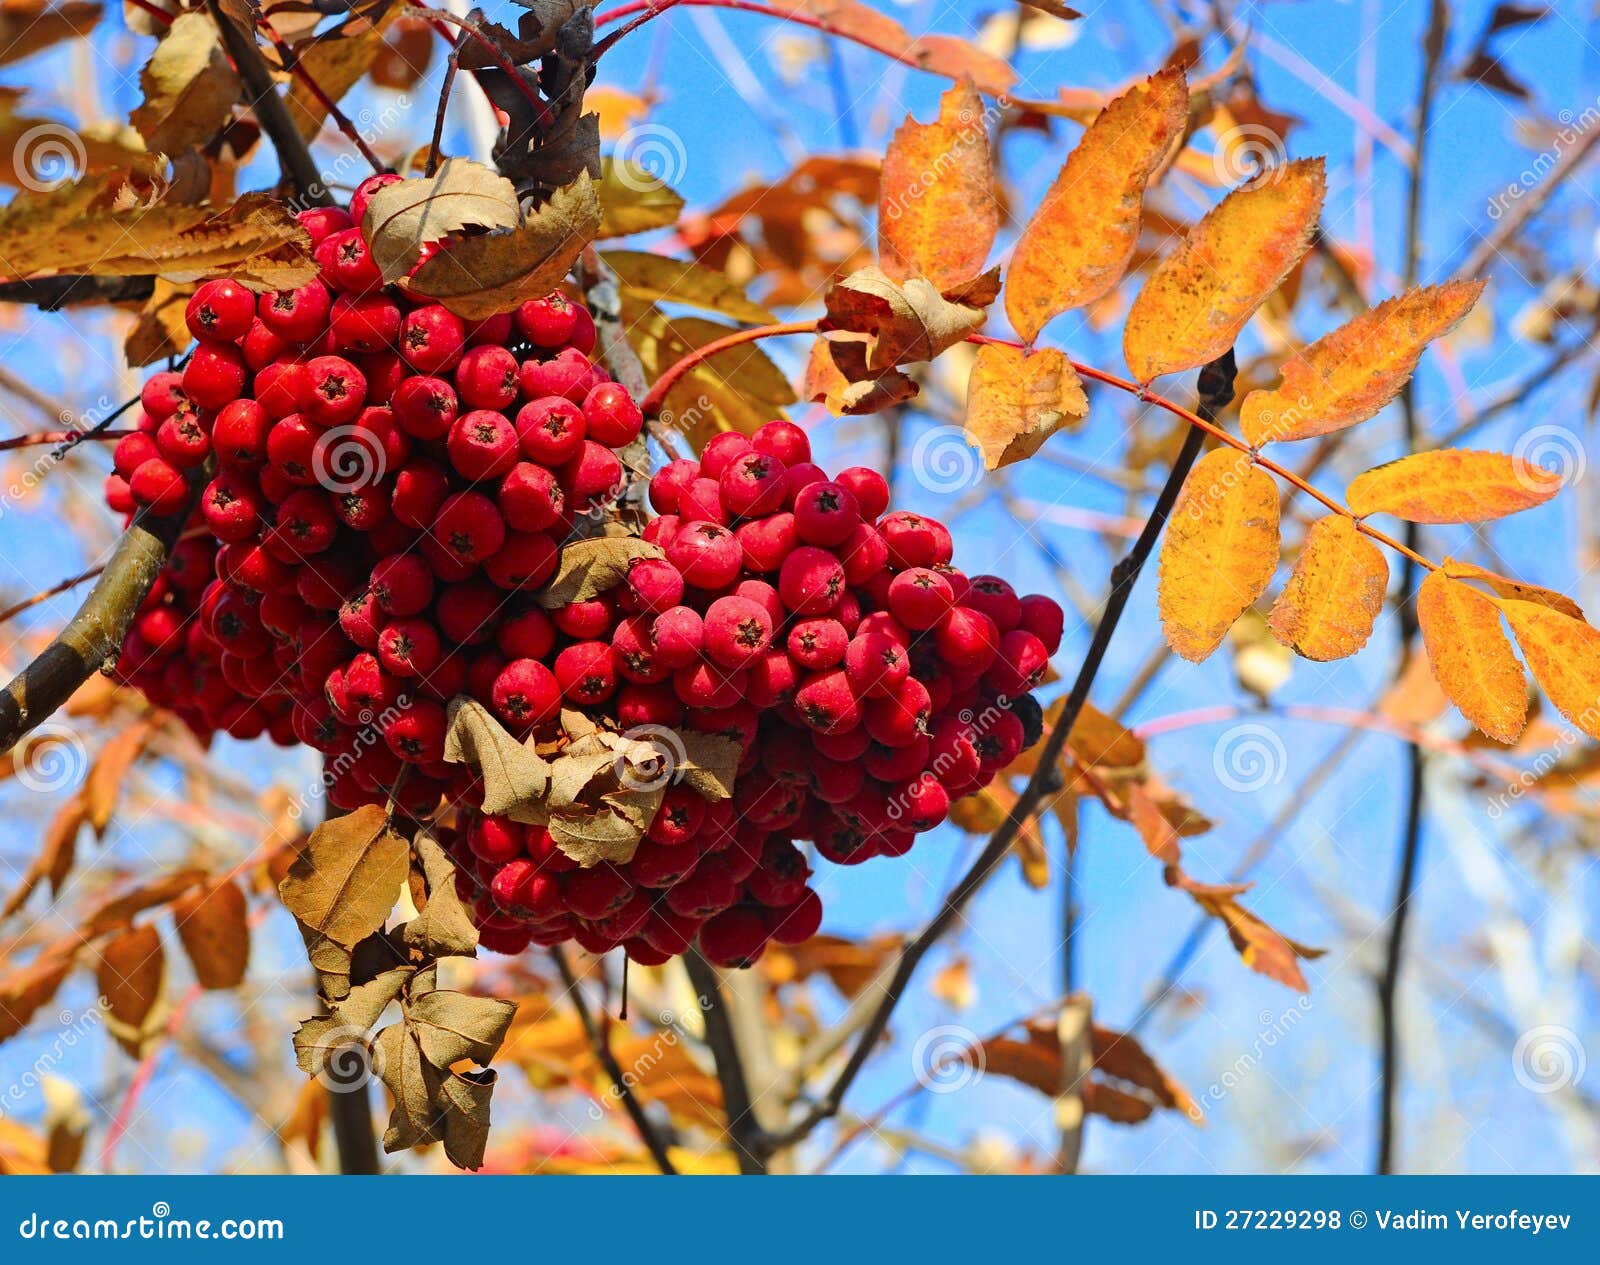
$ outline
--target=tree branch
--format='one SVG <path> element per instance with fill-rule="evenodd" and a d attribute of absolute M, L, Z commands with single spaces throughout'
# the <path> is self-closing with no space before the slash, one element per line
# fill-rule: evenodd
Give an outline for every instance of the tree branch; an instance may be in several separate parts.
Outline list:
<path fill-rule="evenodd" d="M 1068 736 L 1089 695 L 1115 631 L 1141 571 L 1163 529 L 1183 483 L 1203 446 L 1206 432 L 1192 425 L 1143 530 L 1127 555 L 1112 568 L 1109 596 L 1061 715 L 1038 753 L 1036 767 L 1029 783 L 970 869 L 949 893 L 935 917 L 903 951 L 876 1010 L 864 1026 L 848 1061 L 825 1095 L 795 1125 L 767 1139 L 767 1146 L 777 1150 L 803 1140 L 816 1126 L 839 1111 L 846 1093 L 873 1051 L 920 961 L 959 917 L 970 899 L 1013 845 L 1025 824 L 1038 812 L 1046 796 L 1060 790 L 1059 760 Z M 1232 399 L 1235 368 L 1232 350 L 1200 372 L 1198 416 L 1208 422 Z"/>
<path fill-rule="evenodd" d="M 674 1176 L 678 1173 L 669 1156 L 666 1146 L 638 1100 L 611 1048 L 607 1034 L 597 1023 L 582 994 L 579 983 L 563 950 L 557 946 L 551 948 L 550 953 L 578 1015 L 594 1053 L 604 1069 L 642 1141 L 662 1174 Z"/>
<path fill-rule="evenodd" d="M 742 1060 L 722 994 L 719 973 L 692 947 L 684 956 L 686 970 L 697 994 L 703 1017 L 706 1041 L 713 1054 L 728 1123 L 728 1133 L 742 1173 L 749 1175 L 765 1174 L 767 1157 L 776 1147 L 761 1127 L 752 1106 Z"/>
<path fill-rule="evenodd" d="M 120 276 L 62 275 L 0 283 L 0 301 L 35 305 L 46 311 L 54 311 L 70 305 L 144 301 L 153 293 L 155 277 L 151 276 Z"/>
<path fill-rule="evenodd" d="M 10 750 L 23 736 L 57 710 L 94 672 L 115 661 L 131 621 L 164 566 L 205 482 L 198 474 L 191 481 L 189 500 L 181 512 L 158 519 L 142 509 L 118 541 L 99 578 L 78 611 L 59 635 L 0 692 L 0 754 Z"/>

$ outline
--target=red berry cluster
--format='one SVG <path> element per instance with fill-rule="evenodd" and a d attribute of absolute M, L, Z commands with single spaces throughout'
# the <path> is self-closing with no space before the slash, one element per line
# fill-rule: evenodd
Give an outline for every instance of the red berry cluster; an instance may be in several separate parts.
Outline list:
<path fill-rule="evenodd" d="M 383 284 L 358 222 L 372 193 L 395 177 L 376 177 L 358 189 L 349 210 L 314 208 L 299 215 L 313 242 L 320 276 L 298 289 L 256 295 L 232 280 L 209 281 L 197 288 L 185 315 L 198 344 L 181 373 L 158 373 L 145 385 L 139 429 L 118 443 L 105 494 L 114 509 L 174 513 L 187 502 L 189 474 L 212 462 L 193 525 L 204 538 L 184 541 L 124 643 L 121 674 L 200 731 L 304 742 L 324 752 L 328 798 L 343 810 L 395 796 L 408 811 L 432 812 L 444 792 L 469 793 L 470 775 L 442 760 L 447 700 L 464 693 L 488 702 L 506 665 L 549 655 L 540 630 L 550 622 L 526 597 L 549 579 L 576 517 L 616 496 L 625 479 L 615 451 L 638 437 L 643 421 L 635 402 L 590 359 L 596 332 L 588 312 L 558 291 L 510 313 L 474 323 Z"/>
<path fill-rule="evenodd" d="M 1005 580 L 955 570 L 950 533 L 932 518 L 887 511 L 889 488 L 881 474 L 857 466 L 832 479 L 813 463 L 804 431 L 780 420 L 750 436 L 720 434 L 696 461 L 673 461 L 652 478 L 649 497 L 658 514 L 643 532 L 666 556 L 637 561 L 618 590 L 560 610 L 530 653 L 498 673 L 490 705 L 512 729 L 549 716 L 563 703 L 603 709 L 628 731 L 705 731 L 735 737 L 745 752 L 732 801 L 712 803 L 674 786 L 631 862 L 578 870 L 539 828 L 479 817 L 456 838 L 464 895 L 477 899 L 487 943 L 510 950 L 573 938 L 594 953 L 622 946 L 635 961 L 660 963 L 697 939 L 706 958 L 721 965 L 748 965 L 770 940 L 795 943 L 815 933 L 822 913 L 798 840 L 810 840 L 824 859 L 843 864 L 906 853 L 917 835 L 942 823 L 953 799 L 979 789 L 1039 736 L 1040 711 L 1031 696 L 1062 636 L 1062 611 L 1046 596 L 1019 597 Z"/>

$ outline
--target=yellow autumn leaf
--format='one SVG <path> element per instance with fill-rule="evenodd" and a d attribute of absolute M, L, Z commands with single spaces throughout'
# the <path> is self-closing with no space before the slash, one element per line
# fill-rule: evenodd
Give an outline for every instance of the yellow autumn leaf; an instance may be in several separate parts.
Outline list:
<path fill-rule="evenodd" d="M 139 74 L 145 101 L 131 113 L 131 121 L 153 151 L 176 156 L 191 146 L 204 145 L 230 117 L 241 83 L 223 50 L 219 28 L 209 15 L 199 12 L 180 13 Z"/>
<path fill-rule="evenodd" d="M 1367 642 L 1384 601 L 1389 573 L 1382 551 L 1344 515 L 1329 515 L 1311 525 L 1292 575 L 1273 608 L 1268 623 L 1277 639 L 1305 658 L 1320 661 L 1338 660 L 1358 652 Z"/>
<path fill-rule="evenodd" d="M 885 156 L 880 186 L 879 225 L 881 267 L 896 282 L 921 274 L 943 293 L 981 273 L 999 226 L 985 108 L 971 81 L 965 77 L 941 96 L 939 117 L 931 124 L 920 124 L 909 116 L 892 137 Z"/>
<path fill-rule="evenodd" d="M 1369 470 L 1352 481 L 1347 491 L 1347 506 L 1361 518 L 1381 511 L 1412 522 L 1431 524 L 1466 523 L 1498 518 L 1537 506 L 1551 499 L 1561 487 L 1561 477 L 1525 460 L 1501 453 L 1443 449 L 1410 455 Z"/>
<path fill-rule="evenodd" d="M 1181 68 L 1171 67 L 1130 88 L 1107 105 L 1085 131 L 1017 242 L 1006 284 L 1006 311 L 1022 339 L 1031 344 L 1045 325 L 1058 314 L 1087 305 L 1106 294 L 1124 275 L 1139 235 L 1145 186 L 1183 127 L 1187 116 L 1188 88 Z"/>
<path fill-rule="evenodd" d="M 1279 497 L 1272 479 L 1252 464 L 1247 454 L 1225 447 L 1203 457 L 1190 473 L 1172 510 L 1160 558 L 1159 608 L 1165 634 L 1172 649 L 1190 662 L 1201 662 L 1215 650 L 1239 615 L 1259 598 L 1271 580 L 1279 558 Z"/>
<path fill-rule="evenodd" d="M 1600 739 L 1600 632 L 1586 623 L 1550 607 L 1531 602 L 1504 600 L 1501 608 L 1511 626 L 1524 657 L 1537 682 L 1562 715 L 1590 737 Z"/>
<path fill-rule="evenodd" d="M 1583 611 L 1572 598 L 1553 590 L 1496 573 L 1478 565 L 1447 557 L 1442 562 L 1441 569 L 1452 578 L 1478 580 L 1488 585 L 1491 590 L 1499 596 L 1549 606 L 1581 621 L 1584 617 Z"/>
<path fill-rule="evenodd" d="M 1078 376 L 1062 353 L 1049 347 L 1031 353 L 999 344 L 981 345 L 969 379 L 965 425 L 966 438 L 982 452 L 986 469 L 995 470 L 1032 456 L 1048 438 L 1062 429 L 1075 428 L 1087 417 L 1088 403 Z"/>
<path fill-rule="evenodd" d="M 1209 363 L 1231 347 L 1243 326 L 1308 250 L 1326 190 L 1323 160 L 1310 158 L 1275 167 L 1228 196 L 1191 230 L 1176 250 L 1158 264 L 1131 307 L 1124 332 L 1124 356 L 1135 378 L 1146 383 L 1161 375 Z"/>
<path fill-rule="evenodd" d="M 1292 356 L 1282 365 L 1280 388 L 1252 391 L 1241 404 L 1240 421 L 1244 437 L 1253 445 L 1314 437 L 1337 431 L 1370 418 L 1391 401 L 1411 375 L 1426 345 L 1450 331 L 1466 316 L 1481 293 L 1484 282 L 1452 282 L 1441 286 L 1418 288 L 1384 302 Z"/>
<path fill-rule="evenodd" d="M 1436 570 L 1421 583 L 1416 598 L 1418 622 L 1432 672 L 1441 689 L 1472 724 L 1490 738 L 1509 744 L 1515 742 L 1526 724 L 1527 702 L 1526 678 L 1501 625 L 1499 612 L 1490 598 Z"/>

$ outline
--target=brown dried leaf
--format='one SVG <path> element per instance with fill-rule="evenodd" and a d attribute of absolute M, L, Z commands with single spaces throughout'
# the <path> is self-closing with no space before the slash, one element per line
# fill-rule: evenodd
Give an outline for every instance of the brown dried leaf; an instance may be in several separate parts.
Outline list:
<path fill-rule="evenodd" d="M 362 939 L 382 928 L 406 879 L 409 851 L 406 840 L 393 831 L 383 807 L 368 804 L 354 812 L 322 823 L 315 829 L 278 889 L 284 903 L 304 924 L 347 948 L 354 948 Z"/>
<path fill-rule="evenodd" d="M 124 356 L 130 367 L 139 368 L 182 353 L 192 339 L 186 323 L 186 307 L 192 288 L 176 286 L 164 279 L 155 280 L 153 291 L 128 334 L 124 344 Z"/>
<path fill-rule="evenodd" d="M 101 947 L 96 976 L 99 993 L 112 1017 L 135 1033 L 139 1032 L 161 994 L 165 973 L 165 959 L 161 936 L 154 926 L 146 924 L 131 928 L 114 937 Z"/>
<path fill-rule="evenodd" d="M 413 845 L 423 873 L 427 891 L 426 905 L 417 916 L 404 926 L 404 942 L 436 956 L 474 956 L 479 943 L 477 930 L 472 916 L 457 892 L 455 880 L 457 867 L 429 829 L 425 827 L 418 831 Z"/>
<path fill-rule="evenodd" d="M 521 226 L 523 218 L 513 183 L 487 166 L 464 159 L 447 159 L 432 177 L 404 179 L 380 190 L 370 199 L 361 226 L 385 282 L 395 282 L 412 270 L 424 244 L 444 241 L 465 228 L 495 229 Z"/>
<path fill-rule="evenodd" d="M 868 340 L 859 336 L 819 337 L 812 346 L 800 395 L 806 401 L 825 404 L 834 415 L 864 415 L 878 412 L 914 397 L 919 393 L 918 385 L 898 369 L 875 372 L 867 367 Z"/>
<path fill-rule="evenodd" d="M 124 781 L 133 764 L 142 753 L 152 734 L 153 727 L 149 721 L 137 721 L 115 735 L 102 746 L 85 779 L 84 792 L 88 823 L 93 827 L 97 839 L 102 839 L 109 824 Z"/>
<path fill-rule="evenodd" d="M 0 975 L 0 1042 L 10 1039 L 25 1027 L 37 1010 L 52 999 L 74 965 L 73 951 L 77 942 L 75 938 L 69 942 L 49 946 L 24 966 L 13 968 Z"/>
<path fill-rule="evenodd" d="M 208 989 L 227 989 L 238 985 L 244 977 L 249 958 L 250 936 L 247 901 L 242 888 L 235 882 L 231 881 L 215 887 L 198 887 L 173 901 L 172 908 L 180 940 L 202 987 Z"/>
<path fill-rule="evenodd" d="M 537 596 L 538 603 L 548 610 L 555 610 L 577 601 L 590 599 L 614 588 L 623 582 L 635 560 L 664 558 L 664 550 L 640 538 L 623 536 L 577 540 L 563 547 L 556 573 Z"/>
<path fill-rule="evenodd" d="M 1268 619 L 1274 636 L 1304 657 L 1316 661 L 1336 660 L 1354 654 L 1366 644 L 1385 599 L 1389 572 L 1384 555 L 1346 516 L 1331 514 L 1312 524 L 1292 574 Z"/>
<path fill-rule="evenodd" d="M 930 360 L 981 327 L 986 317 L 981 310 L 947 301 L 927 279 L 915 276 L 898 285 L 876 267 L 865 267 L 836 283 L 824 296 L 828 314 L 820 329 L 849 331 L 872 337 L 867 359 L 869 369 L 884 370 L 896 365 Z"/>
<path fill-rule="evenodd" d="M 187 11 L 178 15 L 139 74 L 144 100 L 132 113 L 131 120 L 153 151 L 175 156 L 192 146 L 206 145 L 220 128 L 231 119 L 233 105 L 240 95 L 240 80 L 222 48 L 220 31 L 208 13 Z"/>
<path fill-rule="evenodd" d="M 505 231 L 453 241 L 405 280 L 403 288 L 416 295 L 437 301 L 466 320 L 480 320 L 513 309 L 527 299 L 543 295 L 560 283 L 599 229 L 599 206 L 594 185 L 586 172 L 559 190 L 526 221 Z"/>
<path fill-rule="evenodd" d="M 550 787 L 551 767 L 536 752 L 513 737 L 492 713 L 475 700 L 460 695 L 449 703 L 444 759 L 448 762 L 468 764 L 480 770 L 486 788 L 481 807 L 485 813 L 510 815 L 519 820 L 531 820 L 530 808 L 543 805 Z"/>
<path fill-rule="evenodd" d="M 436 1067 L 447 1068 L 466 1058 L 483 1066 L 489 1063 L 501 1046 L 517 1010 L 516 1003 L 507 1000 L 475 996 L 448 990 L 435 990 L 413 999 L 406 1009 L 407 1019 L 424 1057 Z"/>
<path fill-rule="evenodd" d="M 969 379 L 965 425 L 966 438 L 982 453 L 986 469 L 992 471 L 1032 456 L 1051 436 L 1062 430 L 1078 430 L 1087 415 L 1089 405 L 1078 376 L 1062 352 L 1049 347 L 1031 353 L 1001 344 L 985 344 L 980 347 Z"/>
<path fill-rule="evenodd" d="M 622 292 L 641 302 L 666 301 L 720 314 L 744 323 L 760 325 L 776 322 L 776 317 L 765 308 L 749 299 L 742 286 L 721 272 L 702 265 L 647 252 L 615 250 L 602 253 L 601 258 L 616 273 Z"/>

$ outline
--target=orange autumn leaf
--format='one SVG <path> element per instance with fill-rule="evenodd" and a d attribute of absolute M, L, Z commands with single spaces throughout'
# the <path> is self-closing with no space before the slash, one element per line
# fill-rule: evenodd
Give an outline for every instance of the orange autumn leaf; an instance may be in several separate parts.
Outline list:
<path fill-rule="evenodd" d="M 1432 672 L 1441 689 L 1474 726 L 1494 740 L 1509 744 L 1515 742 L 1527 722 L 1526 677 L 1501 626 L 1500 614 L 1491 599 L 1440 571 L 1430 573 L 1419 588 L 1416 601 L 1419 626 Z"/>
<path fill-rule="evenodd" d="M 1045 325 L 1058 314 L 1089 304 L 1106 294 L 1123 276 L 1138 240 L 1145 187 L 1187 119 L 1188 91 L 1182 69 L 1171 66 L 1128 90 L 1107 105 L 1086 130 L 1018 240 L 1007 281 L 1005 310 L 1021 337 L 1031 344 Z"/>
<path fill-rule="evenodd" d="M 921 125 L 908 115 L 891 140 L 883 162 L 879 203 L 880 254 L 884 273 L 897 282 L 920 273 L 943 293 L 980 274 L 998 229 L 999 220 L 985 111 L 971 80 L 965 78 L 943 94 L 937 121 Z"/>
<path fill-rule="evenodd" d="M 1600 738 L 1600 631 L 1558 610 L 1531 602 L 1508 600 L 1501 605 L 1529 667 L 1544 692 L 1565 718 L 1591 737 Z"/>
<path fill-rule="evenodd" d="M 1124 332 L 1124 356 L 1135 378 L 1145 383 L 1163 374 L 1207 364 L 1229 349 L 1255 310 L 1273 293 L 1309 248 L 1326 189 L 1322 159 L 1297 160 L 1272 169 L 1227 197 L 1191 229 L 1179 247 L 1156 267 L 1130 309 Z"/>
<path fill-rule="evenodd" d="M 1223 923 L 1231 942 L 1247 967 L 1302 993 L 1309 992 L 1309 985 L 1298 963 L 1303 960 L 1313 960 L 1322 956 L 1325 950 L 1312 947 L 1285 936 L 1239 903 L 1237 897 L 1249 888 L 1250 884 L 1209 884 L 1197 881 L 1172 867 L 1167 876 L 1169 884 L 1187 892 L 1203 910 Z"/>
<path fill-rule="evenodd" d="M 1061 352 L 1050 347 L 1030 353 L 1005 345 L 985 344 L 980 347 L 969 379 L 965 435 L 982 453 L 986 469 L 992 471 L 1032 456 L 1056 432 L 1077 427 L 1087 415 L 1088 402 L 1078 375 Z"/>
<path fill-rule="evenodd" d="M 1272 579 L 1279 557 L 1279 497 L 1272 479 L 1252 464 L 1247 454 L 1223 447 L 1197 461 L 1173 507 L 1160 557 L 1159 609 L 1167 641 L 1176 653 L 1192 662 L 1201 662 L 1216 649 L 1235 620 L 1260 597 Z"/>
<path fill-rule="evenodd" d="M 1527 461 L 1503 453 L 1448 449 L 1413 454 L 1366 471 L 1351 482 L 1347 491 L 1347 505 L 1359 517 L 1382 511 L 1412 522 L 1431 524 L 1464 523 L 1494 519 L 1535 507 L 1551 499 L 1562 486 L 1562 477 Z"/>
<path fill-rule="evenodd" d="M 1367 642 L 1384 601 L 1389 572 L 1383 553 L 1344 515 L 1330 515 L 1315 522 L 1309 530 L 1293 573 L 1273 608 L 1268 623 L 1276 638 L 1305 658 L 1320 661 L 1340 659 L 1358 652 Z"/>
<path fill-rule="evenodd" d="M 1440 567 L 1451 578 L 1478 580 L 1488 585 L 1491 590 L 1501 597 L 1531 602 L 1550 607 L 1579 620 L 1584 618 L 1583 611 L 1573 599 L 1553 590 L 1505 576 L 1474 564 L 1446 557 Z"/>
<path fill-rule="evenodd" d="M 1240 423 L 1244 437 L 1253 445 L 1313 437 L 1335 432 L 1370 418 L 1391 401 L 1411 375 L 1426 345 L 1450 331 L 1465 317 L 1483 290 L 1484 282 L 1452 282 L 1441 286 L 1418 288 L 1384 302 L 1287 359 L 1281 369 L 1281 386 L 1274 390 L 1253 390 L 1241 404 Z"/>

